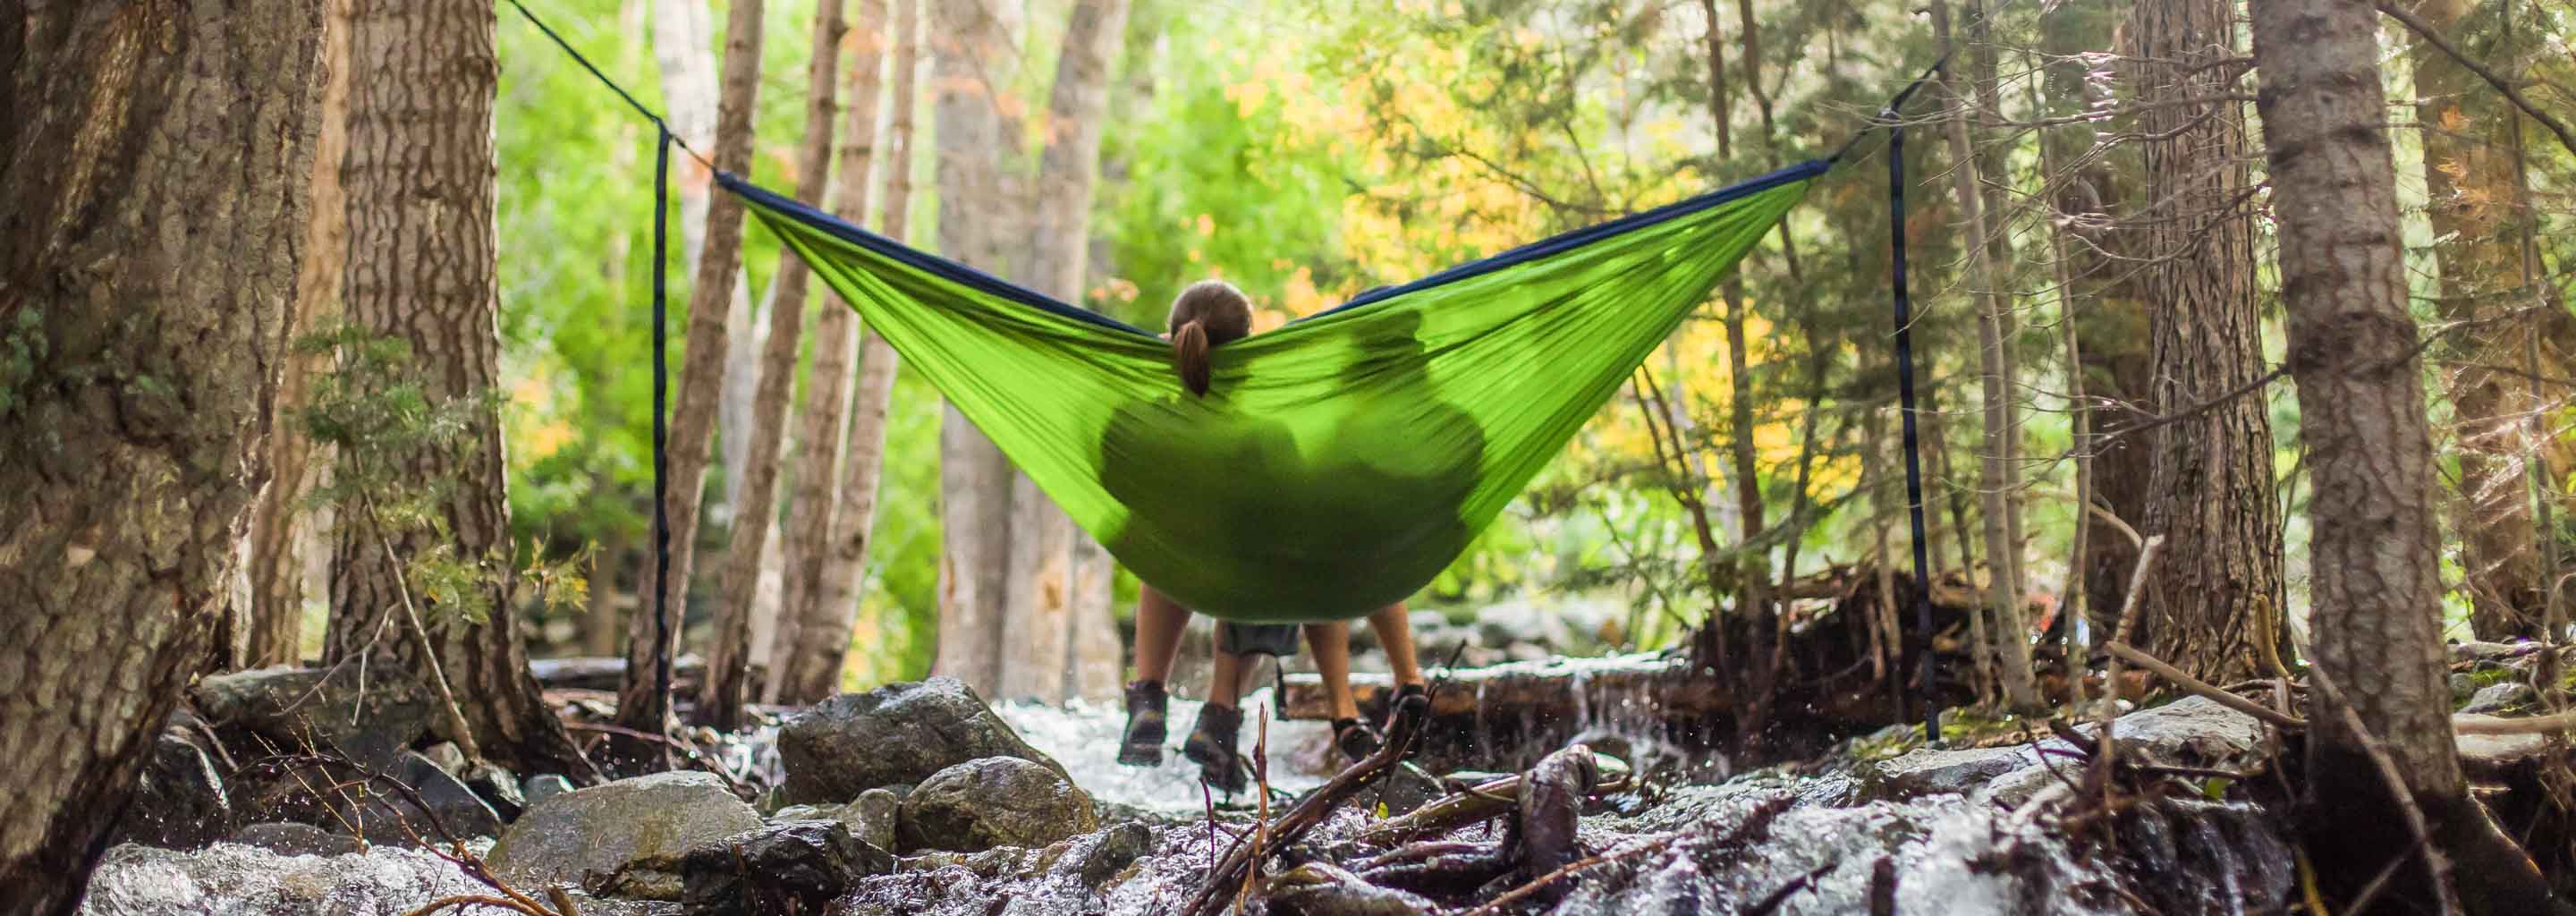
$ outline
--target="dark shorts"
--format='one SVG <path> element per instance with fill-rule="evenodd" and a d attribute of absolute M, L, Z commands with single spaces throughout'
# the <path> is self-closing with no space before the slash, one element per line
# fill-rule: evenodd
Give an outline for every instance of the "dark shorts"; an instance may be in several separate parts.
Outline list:
<path fill-rule="evenodd" d="M 1299 644 L 1299 626 L 1291 624 L 1248 624 L 1221 622 L 1217 645 L 1228 652 L 1239 655 L 1263 654 L 1284 658 L 1295 655 Z"/>

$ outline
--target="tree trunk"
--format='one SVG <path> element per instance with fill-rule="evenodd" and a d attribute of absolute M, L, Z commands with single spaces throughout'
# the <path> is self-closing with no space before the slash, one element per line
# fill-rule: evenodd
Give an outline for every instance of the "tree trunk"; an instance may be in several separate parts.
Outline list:
<path fill-rule="evenodd" d="M 2280 230 L 2280 265 L 2289 347 L 2312 480 L 2313 662 L 2349 702 L 2349 714 L 2322 689 L 2310 692 L 2310 848 L 2324 861 L 2348 856 L 2355 879 L 2334 890 L 2348 893 L 2386 860 L 2393 799 L 2370 755 L 2383 750 L 2406 793 L 2432 824 L 2434 847 L 2454 864 L 2468 912 L 2543 912 L 2552 908 L 2547 887 L 2529 859 L 2499 834 L 2468 795 L 2454 746 L 2439 618 L 2441 610 L 2432 449 L 2421 378 L 2416 325 L 2408 310 L 2392 151 L 2377 64 L 2377 13 L 2363 0 L 2274 1 L 2251 6 L 2261 114 Z M 2394 871 L 2398 892 L 2424 910 L 2442 891 L 2412 865 Z"/>
<path fill-rule="evenodd" d="M 797 472 L 783 544 L 784 568 L 778 625 L 769 651 L 770 667 L 762 695 L 774 704 L 785 694 L 786 672 L 797 643 L 806 637 L 810 620 L 813 636 L 829 638 L 833 615 L 818 614 L 815 604 L 830 543 L 839 486 L 843 479 L 840 454 L 846 435 L 845 421 L 852 384 L 858 323 L 852 310 L 828 291 L 820 315 L 808 391 L 799 418 Z M 859 0 L 855 36 L 847 132 L 843 137 L 834 194 L 835 214 L 857 226 L 867 224 L 869 183 L 874 156 L 887 24 L 886 0 Z"/>
<path fill-rule="evenodd" d="M 722 306 L 733 294 L 741 264 L 744 205 L 731 195 L 716 195 L 708 207 L 706 237 L 690 293 L 684 364 L 668 444 L 667 510 L 670 560 L 665 594 L 642 601 L 630 637 L 626 671 L 620 693 L 618 725 L 659 735 L 668 727 L 670 711 L 653 683 L 657 657 L 676 656 L 700 515 L 730 328 Z M 721 97 L 714 147 L 714 166 L 736 174 L 748 173 L 753 143 L 752 118 L 757 99 L 763 0 L 734 0 L 728 11 Z M 656 646 L 656 619 L 668 602 L 669 642 Z"/>
<path fill-rule="evenodd" d="M 2083 453 L 2086 499 L 2134 525 L 2145 518 L 2152 454 L 2144 440 L 2100 436 L 2125 420 L 2096 406 L 2120 403 L 2148 404 L 2151 361 L 2145 307 L 2134 285 L 2135 270 L 2119 259 L 2125 238 L 2111 229 L 2110 205 L 2126 200 L 2139 181 L 2127 158 L 2085 155 L 2105 131 L 2090 125 L 2052 129 L 2041 137 L 2063 296 L 2072 309 L 2076 385 L 2069 385 L 2086 428 L 2075 444 Z M 2050 58 L 2043 91 L 2045 113 L 2052 118 L 2069 118 L 2100 110 L 2113 95 L 2111 81 L 2081 55 L 2108 52 L 2120 13 L 2115 7 L 2060 3 L 2041 12 L 2042 52 Z M 2082 555 L 2073 559 L 2069 603 L 2079 608 L 2094 640 L 2107 640 L 2136 560 L 2135 550 L 2117 526 L 2086 511 L 2080 516 Z"/>
<path fill-rule="evenodd" d="M 720 579 L 719 599 L 697 713 L 701 723 L 725 732 L 739 728 L 746 692 L 753 606 L 774 512 L 779 459 L 801 341 L 810 273 L 801 258 L 784 258 L 776 279 L 777 295 L 768 310 L 769 332 L 763 351 L 747 464 L 727 470 L 743 480 L 726 564 Z M 794 194 L 805 201 L 821 197 L 829 180 L 839 74 L 839 42 L 846 27 L 839 3 L 818 4 L 809 61 L 807 122 L 798 152 L 800 167 Z M 826 397 L 833 384 L 818 380 L 813 396 Z"/>
<path fill-rule="evenodd" d="M 996 273 L 1005 273 L 999 247 L 1005 207 L 997 160 L 1006 138 L 999 111 L 1001 90 L 1009 84 L 1002 64 L 1018 55 L 1007 24 L 993 6 L 940 4 L 933 18 L 934 107 L 938 121 L 937 180 L 940 191 L 939 248 L 952 257 Z M 941 430 L 942 557 L 939 573 L 939 627 L 933 672 L 959 679 L 988 695 L 997 689 L 1004 664 L 1001 630 L 1010 546 L 1012 469 L 996 447 L 951 405 L 944 408 Z"/>
<path fill-rule="evenodd" d="M 2004 335 L 2007 307 L 1999 288 L 2002 278 L 1991 247 L 1975 156 L 1966 125 L 1970 102 L 1960 79 L 1948 75 L 1944 80 L 1951 106 L 1947 128 L 1956 196 L 1969 236 L 1969 283 L 1980 302 L 1978 326 L 1983 386 L 1984 441 L 1979 488 L 1982 499 L 1994 644 L 2005 701 L 2018 710 L 2038 707 L 2028 627 L 2023 618 L 2023 596 L 2018 589 L 2020 548 L 2013 536 L 2009 501 L 2019 486 L 2013 455 L 2012 371 Z M 1936 0 L 1932 6 L 1935 27 L 1945 48 L 1949 46 L 1946 4 Z"/>
<path fill-rule="evenodd" d="M 269 441 L 270 481 L 253 510 L 246 561 L 251 580 L 251 630 L 245 667 L 297 664 L 300 660 L 306 564 L 304 527 L 314 524 L 303 504 L 317 482 L 328 454 L 319 454 L 292 416 L 306 401 L 311 375 L 326 369 L 327 356 L 295 353 L 292 344 L 297 337 L 316 330 L 335 317 L 347 246 L 345 200 L 339 177 L 347 144 L 350 73 L 350 0 L 326 0 L 322 44 L 322 89 L 318 132 L 311 166 L 309 216 L 293 306 L 284 336 L 288 343 Z"/>
<path fill-rule="evenodd" d="M 352 6 L 350 120 L 341 179 L 346 194 L 348 255 L 340 297 L 352 325 L 408 342 L 435 399 L 469 399 L 490 396 L 499 386 L 493 115 L 498 77 L 493 6 L 468 0 L 361 0 Z M 339 526 L 334 544 L 332 633 L 325 657 L 335 660 L 371 651 L 411 672 L 425 664 L 408 639 L 371 640 L 381 616 L 399 611 L 402 570 L 391 556 L 410 559 L 444 548 L 483 573 L 489 620 L 476 626 L 454 619 L 437 628 L 434 650 L 482 749 L 515 769 L 577 774 L 589 772 L 529 672 L 513 597 L 506 472 L 498 409 L 487 405 L 474 410 L 464 449 L 429 448 L 398 458 L 410 480 L 442 482 L 435 498 L 444 532 L 423 527 L 387 532 L 355 520 Z"/>
<path fill-rule="evenodd" d="M 652 42 L 665 98 L 665 116 L 672 131 L 702 150 L 710 147 L 718 120 L 719 84 L 709 4 L 703 0 L 654 0 Z M 750 428 L 760 349 L 760 334 L 751 321 L 753 310 L 748 286 L 738 269 L 726 314 L 727 327 L 747 330 L 730 338 L 724 361 L 718 428 L 746 431 Z M 685 175 L 678 183 L 683 263 L 692 281 L 706 237 L 706 216 L 715 188 L 711 176 L 693 160 L 683 159 L 673 164 Z M 723 467 L 741 468 L 748 453 L 748 432 L 722 438 Z M 735 505 L 741 479 L 737 472 L 728 474 L 724 507 Z"/>
<path fill-rule="evenodd" d="M 312 2 L 249 0 L 235 4 L 111 3 L 22 5 L 0 29 L 9 90 L 0 94 L 0 239 L 0 380 L 0 428 L 45 434 L 0 436 L 0 594 L 0 746 L 13 770 L 0 784 L 0 881 L 14 913 L 71 914 L 133 790 L 154 734 L 205 661 L 249 508 L 265 479 L 265 446 L 304 236 L 318 108 L 321 5 Z"/>
<path fill-rule="evenodd" d="M 2529 404 L 2518 372 L 2525 343 L 2524 322 L 2501 320 L 2525 301 L 2505 293 L 2521 274 L 2520 223 L 2529 217 L 2514 161 L 2516 112 L 2498 101 L 2495 91 L 2451 55 L 2425 42 L 2411 49 L 2430 220 L 2441 277 L 2439 311 L 2443 320 L 2466 323 L 2446 338 L 2440 354 L 2459 365 L 2445 373 L 2460 471 L 2459 489 L 2453 509 L 2475 636 L 2489 641 L 2541 636 L 2544 594 L 2527 461 L 2537 460 L 2523 434 Z M 2469 0 L 2427 0 L 2413 10 L 2461 48 L 2483 49 L 2490 44 L 2471 34 L 2476 6 Z"/>
<path fill-rule="evenodd" d="M 1037 180 L 1027 276 L 1035 291 L 1066 301 L 1080 302 L 1089 236 L 1089 208 L 1099 154 L 1110 61 L 1124 35 L 1126 0 L 1077 0 L 1068 19 L 1050 99 L 1047 140 Z M 1076 530 L 1070 519 L 1024 475 L 1015 475 L 1012 549 L 1015 554 L 1002 632 L 1003 643 L 1014 655 L 1002 672 L 998 695 L 1060 703 L 1075 680 L 1074 545 Z"/>
<path fill-rule="evenodd" d="M 796 645 L 783 648 L 773 677 L 780 686 L 779 702 L 800 703 L 820 701 L 837 689 L 859 611 L 858 591 L 874 519 L 883 467 L 887 416 L 898 357 L 875 331 L 862 329 L 857 380 L 852 388 L 844 471 L 831 513 L 829 536 L 817 543 L 824 547 L 814 595 L 801 615 Z M 895 0 L 890 112 L 886 134 L 885 189 L 881 199 L 880 232 L 898 241 L 906 237 L 910 201 L 912 156 L 910 142 L 914 122 L 921 19 L 919 0 Z M 862 23 L 884 20 L 879 4 L 862 2 Z M 846 311 L 848 306 L 834 298 L 825 304 L 826 311 Z"/>
<path fill-rule="evenodd" d="M 2143 154 L 2147 205 L 2126 217 L 2137 226 L 2131 249 L 2146 258 L 2140 280 L 2158 294 L 2149 325 L 2153 357 L 2153 403 L 2181 418 L 2148 432 L 2154 451 L 2145 533 L 2166 538 L 2134 636 L 2151 653 L 2211 683 L 2230 683 L 2268 673 L 2258 641 L 2285 650 L 2282 551 L 2267 397 L 2243 390 L 2265 372 L 2255 283 L 2245 129 L 2239 102 L 2203 100 L 2233 93 L 2238 71 L 2223 62 L 2236 54 L 2229 0 L 2173 0 L 2133 5 L 2126 52 Z"/>

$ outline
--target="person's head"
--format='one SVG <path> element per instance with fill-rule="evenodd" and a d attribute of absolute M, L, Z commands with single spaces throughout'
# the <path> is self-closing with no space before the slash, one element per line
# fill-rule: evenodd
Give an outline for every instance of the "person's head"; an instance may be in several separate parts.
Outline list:
<path fill-rule="evenodd" d="M 1250 335 L 1251 302 L 1238 288 L 1220 280 L 1205 280 L 1190 285 L 1174 301 L 1167 324 L 1178 373 L 1186 386 L 1194 395 L 1204 395 L 1209 388 L 1211 375 L 1210 352 L 1213 347 Z"/>

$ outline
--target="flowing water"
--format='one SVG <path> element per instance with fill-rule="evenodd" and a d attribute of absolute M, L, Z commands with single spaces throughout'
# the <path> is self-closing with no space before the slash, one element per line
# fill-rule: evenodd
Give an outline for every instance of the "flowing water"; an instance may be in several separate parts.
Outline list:
<path fill-rule="evenodd" d="M 1596 916 L 1735 913 L 1769 902 L 1777 913 L 2027 914 L 2236 913 L 2276 911 L 2291 887 L 2290 857 L 2270 813 L 2251 803 L 2174 800 L 2140 805 L 2120 819 L 2113 843 L 2070 844 L 2060 819 L 2066 792 L 2023 751 L 1923 751 L 1882 765 L 1845 759 L 1806 776 L 1761 769 L 1714 782 L 1725 763 L 1683 754 L 1637 693 L 1578 685 L 1577 722 L 1529 725 L 1584 736 L 1667 775 L 1637 792 L 1600 801 L 1580 821 L 1583 852 L 1615 856 L 1522 911 Z M 1151 828 L 1150 852 L 1097 887 L 1084 885 L 1075 856 L 1031 850 L 914 860 L 897 874 L 867 878 L 834 909 L 866 916 L 1143 916 L 1171 912 L 1196 889 L 1213 857 L 1250 818 L 1239 806 L 1220 812 L 1212 833 L 1194 766 L 1170 754 L 1159 768 L 1126 768 L 1113 762 L 1124 714 L 1112 704 L 1073 702 L 1062 707 L 1005 703 L 995 710 L 1033 745 L 1054 757 L 1102 804 L 1104 823 L 1139 822 Z M 98 915 L 400 914 L 438 897 L 484 890 L 448 863 L 419 851 L 384 848 L 334 858 L 292 857 L 221 843 L 192 853 L 119 846 L 101 868 L 84 912 Z M 1271 721 L 1267 742 L 1273 788 L 1294 793 L 1320 784 L 1333 760 L 1322 723 Z M 1354 842 L 1369 816 L 1346 808 L 1288 853 L 1348 864 L 1368 853 Z M 1890 771 L 1948 767 L 1965 791 L 1891 788 Z M 2138 713 L 2139 734 L 2203 726 L 2195 717 Z M 674 912 L 674 905 L 599 902 L 585 914 Z M 1197 714 L 1197 704 L 1176 699 L 1171 712 L 1175 741 Z M 1247 698 L 1248 724 L 1270 703 L 1266 690 Z M 1488 836 L 1479 825 L 1452 838 Z M 1673 785 L 1675 772 L 1700 780 Z"/>

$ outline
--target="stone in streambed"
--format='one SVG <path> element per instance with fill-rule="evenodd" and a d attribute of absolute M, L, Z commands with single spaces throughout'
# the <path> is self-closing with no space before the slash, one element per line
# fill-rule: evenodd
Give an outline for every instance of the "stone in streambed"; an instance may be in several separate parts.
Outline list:
<path fill-rule="evenodd" d="M 726 838 L 686 854 L 679 867 L 685 883 L 682 900 L 688 912 L 708 916 L 737 916 L 789 904 L 794 912 L 826 912 L 831 901 L 848 891 L 863 876 L 891 873 L 897 865 L 891 853 L 856 839 L 840 821 L 807 820 L 767 826 Z"/>
<path fill-rule="evenodd" d="M 757 812 L 732 794 L 714 774 L 695 772 L 670 772 L 628 779 L 545 797 L 509 827 L 486 857 L 491 868 L 505 879 L 526 886 L 579 882 L 585 872 L 612 873 L 632 860 L 663 860 L 675 865 L 686 853 L 763 825 Z"/>
<path fill-rule="evenodd" d="M 898 824 L 899 843 L 904 850 L 935 849 L 973 852 L 1001 846 L 1041 847 L 1098 828 L 1093 801 L 1058 771 L 1017 757 L 988 757 L 951 766 L 935 773 L 902 799 Z"/>
<path fill-rule="evenodd" d="M 787 774 L 780 800 L 785 804 L 841 804 L 869 789 L 922 781 L 950 766 L 982 758 L 1005 757 L 1029 761 L 1063 776 L 1063 767 L 1025 742 L 965 684 L 952 678 L 931 678 L 924 681 L 890 684 L 870 691 L 832 697 L 790 720 L 779 733 L 778 748 Z"/>

